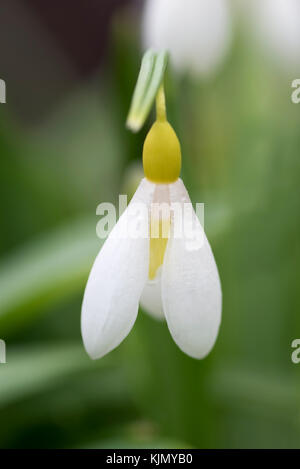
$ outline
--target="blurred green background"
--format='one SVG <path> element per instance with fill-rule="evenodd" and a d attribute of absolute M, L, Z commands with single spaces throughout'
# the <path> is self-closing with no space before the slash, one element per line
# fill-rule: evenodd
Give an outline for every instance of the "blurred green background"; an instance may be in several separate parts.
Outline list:
<path fill-rule="evenodd" d="M 151 122 L 137 135 L 129 134 L 124 125 L 141 59 L 140 18 L 142 2 L 103 1 L 96 9 L 94 2 L 75 2 L 71 12 L 66 2 L 52 2 L 48 7 L 37 1 L 20 2 L 15 0 L 1 5 L 0 49 L 1 55 L 0 76 L 7 83 L 7 104 L 0 104 L 0 187 L 1 193 L 0 336 L 7 344 L 7 364 L 0 364 L 0 448 L 124 448 L 128 447 L 183 448 L 299 447 L 300 429 L 299 366 L 291 362 L 291 341 L 300 337 L 299 250 L 300 107 L 291 103 L 291 82 L 296 76 L 285 73 L 263 55 L 261 51 L 246 33 L 242 22 L 236 21 L 234 40 L 222 67 L 208 79 L 192 78 L 169 68 L 166 86 L 169 119 L 179 135 L 183 150 L 183 178 L 194 202 L 205 202 L 205 227 L 217 261 L 223 288 L 223 320 L 215 348 L 205 360 L 197 361 L 185 356 L 175 345 L 164 323 L 157 322 L 141 311 L 132 332 L 117 349 L 97 362 L 91 361 L 85 353 L 80 336 L 80 315 L 81 301 L 89 270 L 102 242 L 96 236 L 96 207 L 101 201 L 116 202 L 120 193 L 131 192 L 131 181 L 141 160 L 142 143 Z"/>

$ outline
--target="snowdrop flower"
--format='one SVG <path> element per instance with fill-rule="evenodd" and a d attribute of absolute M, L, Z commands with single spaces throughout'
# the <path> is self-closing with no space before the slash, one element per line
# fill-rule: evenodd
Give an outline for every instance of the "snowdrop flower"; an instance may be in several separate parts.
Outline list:
<path fill-rule="evenodd" d="M 227 52 L 231 38 L 231 19 L 227 0 L 148 0 L 145 7 L 142 30 L 144 46 L 159 49 L 165 48 L 170 51 L 174 65 L 178 70 L 186 70 L 195 74 L 208 75 L 214 71 L 223 60 Z"/>
<path fill-rule="evenodd" d="M 211 248 L 194 210 L 190 211 L 191 217 L 186 220 L 188 211 L 182 209 L 183 219 L 166 210 L 156 211 L 154 207 L 168 207 L 175 202 L 182 208 L 186 205 L 192 208 L 189 196 L 182 181 L 179 177 L 181 165 L 181 153 L 180 144 L 173 129 L 166 119 L 164 93 L 161 87 L 157 97 L 157 118 L 146 138 L 143 150 L 144 176 L 130 203 L 111 232 L 99 253 L 92 268 L 85 291 L 82 308 L 82 336 L 87 351 L 93 359 L 100 358 L 119 345 L 131 330 L 136 319 L 140 302 L 146 310 L 155 316 L 165 318 L 172 337 L 181 350 L 195 358 L 202 358 L 209 353 L 216 339 L 221 319 L 221 290 L 218 272 Z M 191 238 L 189 231 L 181 233 L 179 223 L 192 223 L 194 229 Z M 153 233 L 156 224 L 159 228 L 159 235 Z M 136 210 L 144 206 L 146 210 Z M 167 236 L 162 233 L 165 229 Z"/>
<path fill-rule="evenodd" d="M 247 11 L 251 13 L 250 17 L 252 21 L 253 30 L 260 40 L 262 44 L 271 55 L 282 65 L 292 71 L 297 69 L 300 64 L 300 4 L 299 0 L 254 0 L 244 5 Z"/>

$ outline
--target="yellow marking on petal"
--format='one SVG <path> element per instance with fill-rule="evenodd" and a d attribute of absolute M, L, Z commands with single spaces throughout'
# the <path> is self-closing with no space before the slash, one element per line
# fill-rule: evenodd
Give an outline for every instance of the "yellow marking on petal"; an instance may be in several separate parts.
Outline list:
<path fill-rule="evenodd" d="M 163 220 L 155 218 L 151 218 L 150 225 L 150 249 L 149 272 L 149 279 L 152 280 L 156 277 L 157 271 L 163 263 L 165 251 L 169 237 L 170 229 L 170 219 L 165 219 Z"/>
<path fill-rule="evenodd" d="M 165 97 L 162 85 L 156 98 L 156 108 L 157 120 L 152 126 L 145 140 L 143 150 L 143 164 L 145 176 L 151 181 L 155 183 L 168 184 L 176 181 L 180 175 L 181 165 L 181 149 L 179 141 L 175 132 L 167 120 L 166 114 Z"/>

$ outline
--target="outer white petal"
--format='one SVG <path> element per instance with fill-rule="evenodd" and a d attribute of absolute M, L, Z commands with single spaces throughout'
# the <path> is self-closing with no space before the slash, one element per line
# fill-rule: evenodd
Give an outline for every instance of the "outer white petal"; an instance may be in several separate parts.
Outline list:
<path fill-rule="evenodd" d="M 90 274 L 83 299 L 81 325 L 83 339 L 86 350 L 92 358 L 99 358 L 118 346 L 131 330 L 137 316 L 139 300 L 148 276 L 149 258 L 148 216 L 141 215 L 137 218 L 136 203 L 142 202 L 149 207 L 155 186 L 147 180 L 143 179 L 128 207 L 122 215 L 110 234 L 97 257 Z M 133 233 L 138 222 L 139 229 L 146 231 L 146 236 L 140 235 L 134 238 L 128 235 L 128 228 Z"/>
<path fill-rule="evenodd" d="M 161 292 L 161 268 L 160 268 L 154 280 L 148 280 L 145 286 L 140 300 L 140 304 L 144 310 L 152 316 L 157 319 L 164 319 L 163 307 L 162 303 Z"/>
<path fill-rule="evenodd" d="M 279 64 L 285 68 L 288 67 L 288 71 L 296 71 L 300 64 L 300 4 L 299 0 L 252 0 L 245 6 L 252 9 L 252 22 L 254 34 L 259 37 L 262 45 Z"/>
<path fill-rule="evenodd" d="M 145 8 L 143 24 L 143 37 L 145 46 L 159 49 L 166 48 L 170 51 L 172 60 L 176 68 L 190 71 L 199 74 L 210 74 L 221 63 L 228 49 L 231 37 L 231 25 L 228 4 L 228 0 L 148 0 Z"/>
<path fill-rule="evenodd" d="M 196 226 L 195 239 L 191 241 L 188 237 L 175 238 L 174 233 L 176 217 L 174 221 L 170 239 L 168 243 L 163 266 L 162 281 L 162 296 L 165 315 L 169 329 L 176 343 L 184 352 L 193 357 L 199 359 L 207 355 L 213 346 L 217 336 L 221 318 L 222 297 L 219 277 L 216 264 L 210 246 L 198 219 L 193 211 L 194 222 Z M 179 202 L 187 203 L 191 201 L 182 182 L 180 179 L 170 187 L 170 194 L 171 202 Z M 204 242 L 199 244 L 199 240 Z"/>

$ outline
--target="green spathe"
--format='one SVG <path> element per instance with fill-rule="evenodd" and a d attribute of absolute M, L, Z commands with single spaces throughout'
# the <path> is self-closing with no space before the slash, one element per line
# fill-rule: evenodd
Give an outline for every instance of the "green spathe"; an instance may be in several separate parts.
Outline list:
<path fill-rule="evenodd" d="M 126 123 L 127 127 L 134 132 L 139 131 L 145 122 L 148 116 L 158 91 L 163 79 L 168 59 L 168 53 L 164 50 L 159 52 L 155 52 L 151 49 L 146 51 L 143 57 L 137 82 L 135 88 Z"/>

